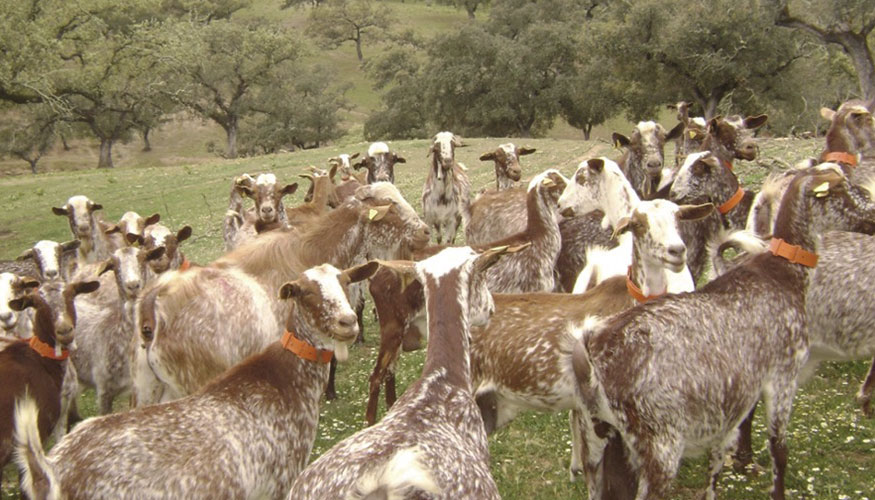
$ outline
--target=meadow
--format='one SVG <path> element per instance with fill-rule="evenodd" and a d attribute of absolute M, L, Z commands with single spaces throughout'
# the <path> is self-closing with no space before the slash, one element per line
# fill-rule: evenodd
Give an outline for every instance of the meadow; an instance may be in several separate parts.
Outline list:
<path fill-rule="evenodd" d="M 0 259 L 12 259 L 39 239 L 66 241 L 72 238 L 65 218 L 53 215 L 50 207 L 63 205 L 68 197 L 83 193 L 102 205 L 107 220 L 117 220 L 124 211 L 134 210 L 142 214 L 161 213 L 162 223 L 174 230 L 188 223 L 195 235 L 181 247 L 191 261 L 206 264 L 222 254 L 221 228 L 232 178 L 239 173 L 275 172 L 282 183 L 300 182 L 299 190 L 285 201 L 289 206 L 300 202 L 308 182 L 298 177 L 310 165 L 325 167 L 328 158 L 339 153 L 365 152 L 367 143 L 350 140 L 339 146 L 235 160 L 214 159 L 194 151 L 197 161 L 186 161 L 183 155 L 158 163 L 140 159 L 110 170 L 97 170 L 85 164 L 73 169 L 59 168 L 45 174 L 5 176 L 0 180 L 0 200 L 6 209 L 0 212 Z M 875 499 L 875 420 L 864 418 L 853 397 L 868 367 L 868 362 L 825 364 L 814 379 L 797 393 L 789 434 L 790 453 L 787 486 L 790 498 Z M 567 499 L 587 497 L 583 482 L 570 483 L 567 470 L 571 445 L 566 415 L 527 413 L 491 437 L 492 471 L 504 499 Z M 365 344 L 351 349 L 350 361 L 338 367 L 338 400 L 324 403 L 313 458 L 363 426 L 368 377 L 375 361 L 379 332 L 370 306 L 366 308 Z M 492 164 L 478 161 L 480 155 L 507 141 L 537 148 L 538 152 L 523 159 L 524 178 L 547 168 L 557 168 L 569 177 L 580 161 L 595 156 L 620 157 L 606 140 L 467 138 L 456 156 L 467 165 L 474 190 L 495 185 Z M 820 151 L 821 139 L 762 139 L 760 159 L 755 162 L 740 162 L 736 167 L 746 186 L 756 187 L 769 171 L 777 170 Z M 767 498 L 771 473 L 761 411 L 755 421 L 755 469 L 743 475 L 725 467 L 718 490 L 722 499 Z M 417 211 L 427 167 L 428 140 L 392 141 L 390 147 L 408 161 L 396 167 L 397 184 Z M 696 499 L 705 485 L 707 460 L 703 457 L 685 460 L 670 498 Z M 423 361 L 423 351 L 401 356 L 398 378 L 399 392 L 418 376 Z M 153 140 L 157 149 L 167 142 L 181 141 L 177 124 L 158 131 Z M 12 466 L 4 471 L 3 499 L 17 497 Z M 94 395 L 89 389 L 78 401 L 85 416 L 95 414 Z M 183 137 L 198 141 L 212 133 L 205 129 Z M 116 400 L 116 411 L 127 409 L 127 397 Z M 617 131 L 629 133 L 632 126 L 627 124 Z M 136 158 L 135 144 L 130 146 L 130 156 Z M 673 161 L 669 145 L 666 161 Z M 80 152 L 91 146 L 80 144 Z"/>

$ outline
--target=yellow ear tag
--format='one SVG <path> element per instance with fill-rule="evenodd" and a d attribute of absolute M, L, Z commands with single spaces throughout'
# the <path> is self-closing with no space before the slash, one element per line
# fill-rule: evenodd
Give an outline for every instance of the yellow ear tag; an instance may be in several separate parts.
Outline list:
<path fill-rule="evenodd" d="M 375 209 L 370 209 L 369 212 L 368 216 L 369 220 L 373 220 L 378 214 L 378 211 Z"/>
<path fill-rule="evenodd" d="M 621 147 L 621 145 L 619 141 L 615 141 L 613 145 L 615 149 L 620 149 Z"/>
<path fill-rule="evenodd" d="M 544 178 L 542 182 L 542 185 L 546 187 L 549 187 L 555 185 L 554 181 L 552 179 L 548 178 Z"/>
<path fill-rule="evenodd" d="M 828 196 L 829 192 L 829 182 L 824 182 L 817 186 L 812 190 L 816 198 L 817 197 L 824 197 Z"/>
<path fill-rule="evenodd" d="M 696 131 L 694 130 L 690 130 L 688 133 L 690 138 L 693 139 L 696 137 Z"/>

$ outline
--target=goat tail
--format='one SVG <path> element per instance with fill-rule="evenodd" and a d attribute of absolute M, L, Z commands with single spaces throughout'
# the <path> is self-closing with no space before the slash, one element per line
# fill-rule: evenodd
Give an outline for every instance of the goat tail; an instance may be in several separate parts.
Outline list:
<path fill-rule="evenodd" d="M 747 230 L 738 230 L 725 232 L 708 245 L 708 251 L 712 264 L 711 272 L 713 273 L 712 279 L 723 274 L 747 259 L 747 257 L 764 252 L 767 248 L 767 242 L 755 233 Z M 737 255 L 732 261 L 727 260 L 724 254 L 728 249 L 732 249 L 736 251 Z"/>
<path fill-rule="evenodd" d="M 573 334 L 577 339 L 573 346 L 571 359 L 572 367 L 577 383 L 577 392 L 585 406 L 589 408 L 592 414 L 594 409 L 606 408 L 607 398 L 602 384 L 592 364 L 591 358 L 587 345 L 588 338 L 603 328 L 605 320 L 596 316 L 588 316 L 581 325 L 574 327 Z"/>
<path fill-rule="evenodd" d="M 47 458 L 43 449 L 38 427 L 38 418 L 39 410 L 35 401 L 30 397 L 26 395 L 16 402 L 14 420 L 15 425 L 14 438 L 16 450 L 16 460 L 22 474 L 21 483 L 22 490 L 28 498 L 42 500 L 61 499 L 60 488 L 54 469 Z"/>
<path fill-rule="evenodd" d="M 437 495 L 441 495 L 441 490 L 430 473 L 421 462 L 420 457 L 422 452 L 419 448 L 414 446 L 397 452 L 387 463 L 368 473 L 360 479 L 354 492 L 348 496 L 346 500 L 399 500 L 405 498 L 411 493 L 416 490 Z"/>

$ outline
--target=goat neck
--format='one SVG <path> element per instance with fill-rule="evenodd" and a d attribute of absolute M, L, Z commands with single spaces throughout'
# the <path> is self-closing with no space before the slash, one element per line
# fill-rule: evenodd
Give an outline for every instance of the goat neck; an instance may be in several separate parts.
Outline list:
<path fill-rule="evenodd" d="M 428 349 L 422 375 L 423 379 L 442 372 L 448 383 L 470 391 L 470 336 L 468 311 L 464 306 L 468 301 L 467 272 L 456 267 L 443 276 L 426 275 L 424 289 L 426 300 L 426 311 L 429 335 Z"/>

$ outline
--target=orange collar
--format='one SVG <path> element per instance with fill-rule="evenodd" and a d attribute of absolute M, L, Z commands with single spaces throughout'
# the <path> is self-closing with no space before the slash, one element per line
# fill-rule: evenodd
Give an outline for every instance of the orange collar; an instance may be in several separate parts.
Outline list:
<path fill-rule="evenodd" d="M 719 213 L 725 215 L 730 211 L 737 206 L 744 196 L 745 193 L 743 189 L 739 186 L 735 194 L 731 197 L 724 203 L 718 207 Z"/>
<path fill-rule="evenodd" d="M 50 359 L 61 361 L 67 359 L 69 355 L 69 351 L 65 349 L 62 350 L 60 356 L 55 354 L 55 348 L 42 341 L 37 336 L 33 335 L 28 341 L 30 347 L 41 356 Z"/>
<path fill-rule="evenodd" d="M 660 294 L 645 296 L 640 288 L 632 281 L 631 276 L 631 265 L 628 269 L 627 276 L 626 285 L 628 293 L 640 303 L 644 303 L 648 301 L 659 297 L 665 294 L 665 292 L 660 293 Z"/>
<path fill-rule="evenodd" d="M 187 258 L 183 258 L 183 261 L 180 266 L 178 270 L 179 271 L 185 271 L 191 268 L 191 263 Z"/>
<path fill-rule="evenodd" d="M 791 245 L 779 238 L 774 238 L 770 241 L 769 250 L 773 255 L 783 258 L 793 263 L 800 264 L 807 267 L 815 268 L 818 261 L 818 255 L 807 251 L 796 245 Z"/>
<path fill-rule="evenodd" d="M 281 340 L 281 345 L 287 350 L 306 360 L 325 364 L 330 362 L 333 356 L 333 351 L 318 349 L 305 341 L 299 339 L 291 332 L 286 329 Z"/>
<path fill-rule="evenodd" d="M 733 167 L 732 163 L 728 161 L 722 160 L 723 165 L 728 169 L 728 170 L 733 171 Z"/>
<path fill-rule="evenodd" d="M 857 159 L 856 155 L 845 152 L 829 152 L 823 154 L 821 158 L 822 162 L 832 162 L 843 163 L 852 167 L 857 167 Z"/>

